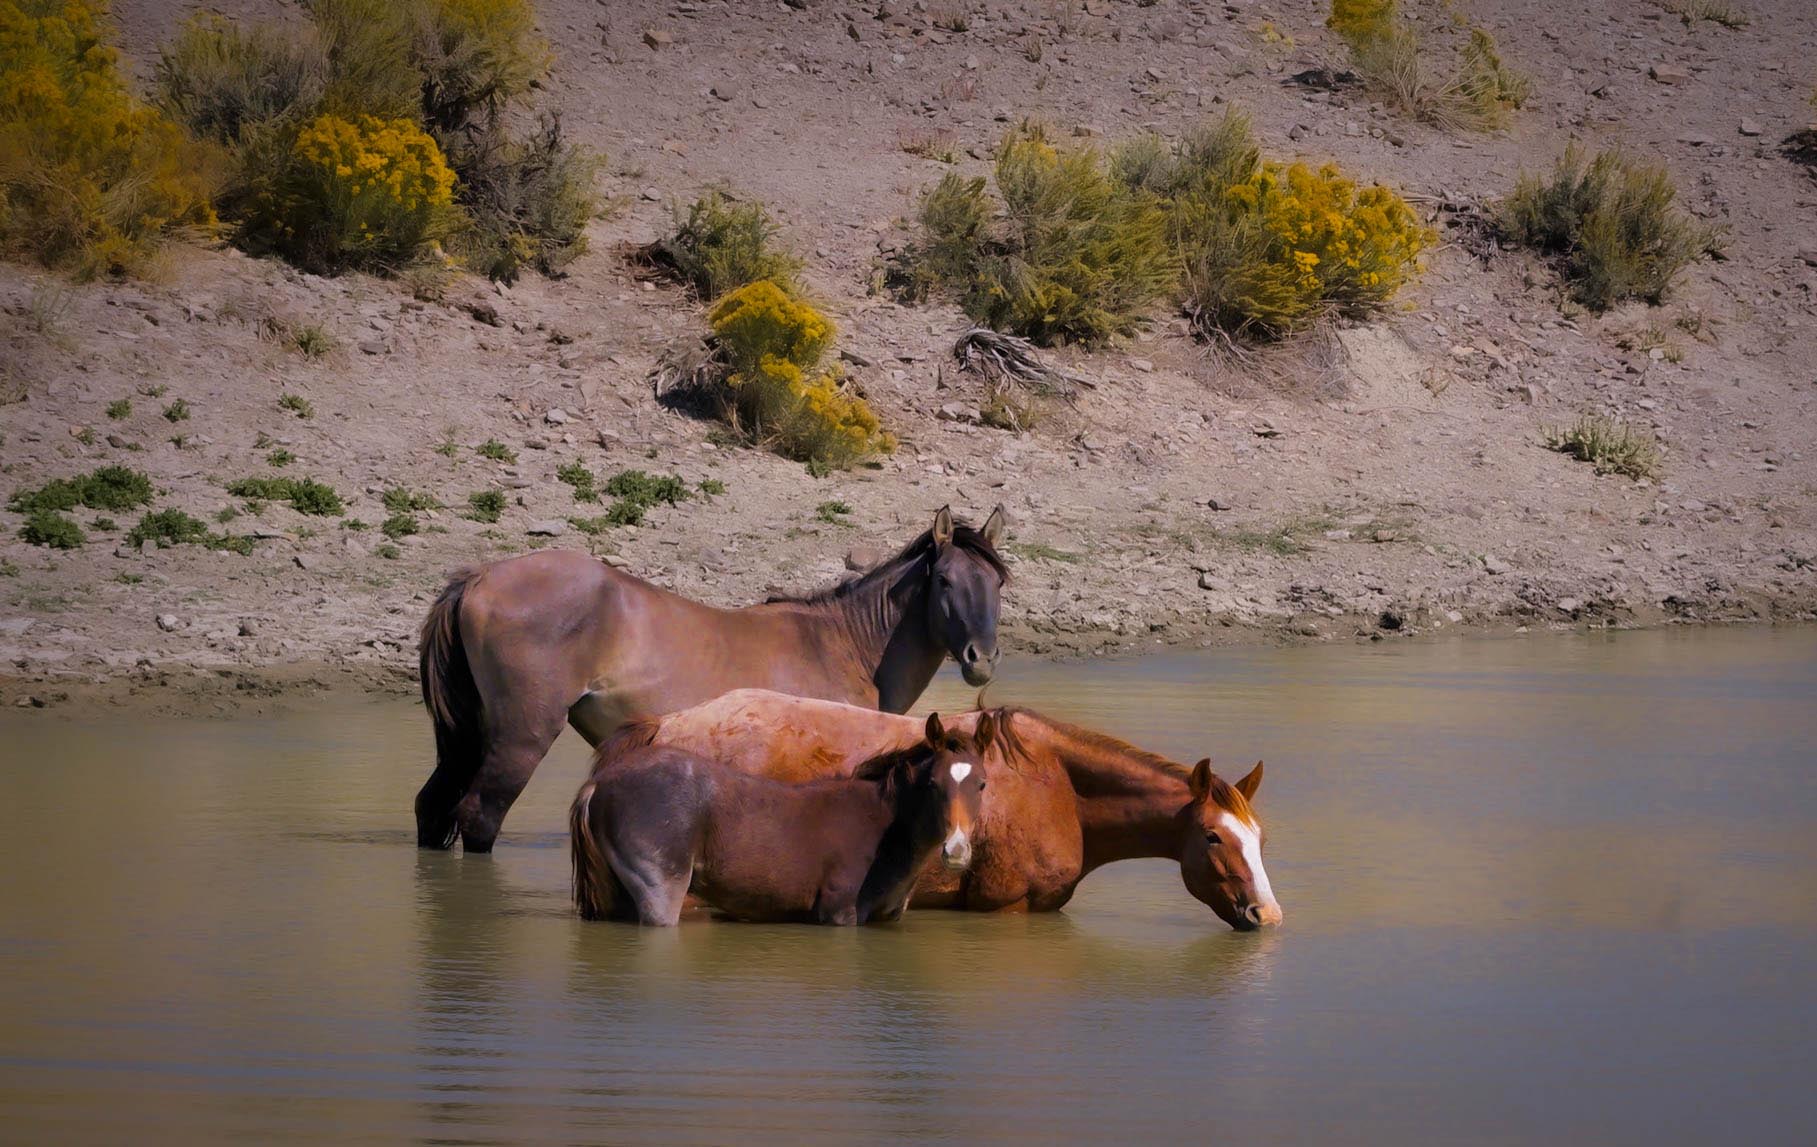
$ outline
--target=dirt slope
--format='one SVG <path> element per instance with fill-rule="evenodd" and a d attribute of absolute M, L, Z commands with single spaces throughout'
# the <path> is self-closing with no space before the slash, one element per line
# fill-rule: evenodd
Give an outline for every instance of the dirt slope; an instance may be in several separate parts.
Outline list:
<path fill-rule="evenodd" d="M 116 460 L 151 472 L 167 505 L 206 517 L 234 505 L 224 482 L 266 472 L 273 448 L 296 455 L 283 474 L 321 478 L 352 500 L 345 516 L 376 526 L 383 489 L 402 485 L 445 502 L 386 559 L 378 535 L 272 505 L 221 528 L 266 534 L 249 557 L 188 547 L 138 552 L 119 543 L 135 512 L 67 554 L 17 541 L 18 515 L 0 513 L 0 701 L 190 682 L 190 669 L 221 670 L 230 687 L 356 673 L 364 681 L 408 684 L 414 628 L 446 569 L 545 545 L 587 546 L 674 590 L 729 604 L 822 582 L 917 531 L 944 502 L 977 518 L 1000 501 L 1013 515 L 1017 579 L 1006 605 L 1012 655 L 1137 643 L 1408 634 L 1452 627 L 1808 617 L 1817 601 L 1817 265 L 1817 184 L 1776 147 L 1812 116 L 1817 13 L 1796 0 L 1748 2 L 1749 27 L 1693 26 L 1648 5 L 1466 4 L 1538 90 L 1506 135 L 1460 137 L 1403 121 L 1354 90 L 1310 91 L 1288 77 L 1343 60 L 1318 3 L 980 3 L 965 34 L 938 31 L 920 4 L 541 2 L 542 26 L 560 52 L 546 96 L 578 139 L 606 151 L 614 208 L 569 278 L 500 289 L 469 279 L 436 304 L 360 275 L 324 280 L 229 251 L 177 248 L 152 282 L 74 287 L 27 268 L 0 265 L 0 355 L 26 400 L 2 407 L 4 492 Z M 1546 166 L 1569 138 L 1620 143 L 1668 162 L 1692 211 L 1730 227 L 1728 261 L 1694 267 L 1669 306 L 1566 319 L 1543 272 L 1523 257 L 1477 258 L 1449 243 L 1432 254 L 1402 313 L 1275 361 L 1276 380 L 1217 369 L 1171 320 L 1119 350 L 1073 360 L 1099 387 L 1027 435 L 968 424 L 977 391 L 945 361 L 958 312 L 900 306 L 866 288 L 917 192 L 949 168 L 899 149 L 926 132 L 950 133 L 970 173 L 1009 123 L 1031 114 L 1090 138 L 1183 130 L 1228 102 L 1248 108 L 1271 155 L 1328 161 L 1394 185 L 1428 209 L 1501 195 L 1521 169 Z M 881 468 L 816 480 L 781 458 L 713 444 L 710 427 L 657 406 L 646 377 L 661 349 L 700 326 L 699 310 L 675 289 L 638 281 L 621 251 L 662 231 L 672 203 L 715 181 L 766 200 L 782 223 L 866 390 L 904 444 Z M 574 459 L 601 473 L 636 467 L 725 482 L 727 494 L 654 511 L 643 528 L 531 537 L 530 526 L 590 513 L 553 474 Z M 1594 408 L 1655 428 L 1668 453 L 1659 483 L 1604 477 L 1538 445 L 1542 430 Z M 192 5 L 119 1 L 125 50 L 141 69 Z M 317 361 L 260 337 L 266 317 L 325 328 L 339 348 Z M 460 515 L 470 492 L 498 487 L 513 500 L 496 526 Z M 222 3 L 232 16 L 273 18 L 280 4 Z M 474 454 L 489 437 L 517 451 L 515 465 Z M 1622 349 L 1650 327 L 1669 341 L 1656 352 Z M 313 419 L 279 409 L 284 394 L 307 398 Z M 178 397 L 193 413 L 177 424 L 159 412 Z"/>

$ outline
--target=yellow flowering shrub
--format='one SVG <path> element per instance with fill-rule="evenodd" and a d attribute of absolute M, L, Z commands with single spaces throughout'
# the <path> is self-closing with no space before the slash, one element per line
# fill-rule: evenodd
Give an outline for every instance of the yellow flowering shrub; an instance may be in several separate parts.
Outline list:
<path fill-rule="evenodd" d="M 851 392 L 834 372 L 819 365 L 835 334 L 832 323 L 810 305 L 791 297 L 773 282 L 759 280 L 726 294 L 708 313 L 713 337 L 727 365 L 727 411 L 743 428 L 792 459 L 841 468 L 875 453 L 893 451 L 895 443 L 865 399 Z"/>
<path fill-rule="evenodd" d="M 351 267 L 381 271 L 398 269 L 420 256 L 427 244 L 446 232 L 456 215 L 453 205 L 454 176 L 435 141 L 409 120 L 361 116 L 351 120 L 325 113 L 299 129 L 291 144 L 283 173 L 253 212 L 249 228 L 291 259 L 308 268 L 327 272 Z"/>
<path fill-rule="evenodd" d="M 1396 15 L 1395 0 L 1333 0 L 1331 13 L 1326 25 L 1347 41 L 1367 40 L 1386 35 L 1394 26 Z"/>
<path fill-rule="evenodd" d="M 132 98 L 119 71 L 115 51 L 104 42 L 106 6 L 96 0 L 0 0 L 0 250 L 71 268 L 83 275 L 125 273 L 140 265 L 162 236 L 174 227 L 214 225 L 210 199 L 219 159 L 158 111 Z"/>
<path fill-rule="evenodd" d="M 1303 164 L 1259 163 L 1248 178 L 1187 189 L 1174 201 L 1175 240 L 1185 259 L 1186 308 L 1204 330 L 1278 337 L 1330 312 L 1358 318 L 1380 308 L 1416 273 L 1418 256 L 1434 239 L 1397 193 L 1379 185 L 1361 188 L 1331 165 L 1314 170 Z"/>

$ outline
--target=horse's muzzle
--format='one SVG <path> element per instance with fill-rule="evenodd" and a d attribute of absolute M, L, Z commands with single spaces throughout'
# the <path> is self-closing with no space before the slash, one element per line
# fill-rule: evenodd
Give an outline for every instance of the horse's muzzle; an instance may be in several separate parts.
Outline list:
<path fill-rule="evenodd" d="M 1284 917 L 1282 911 L 1276 903 L 1260 904 L 1251 903 L 1240 910 L 1240 922 L 1235 925 L 1238 930 L 1247 931 L 1266 926 L 1279 925 Z"/>
<path fill-rule="evenodd" d="M 994 671 L 998 656 L 997 651 L 992 650 L 988 657 L 982 654 L 975 643 L 968 643 L 956 659 L 960 666 L 963 677 L 967 684 L 974 687 L 981 687 L 990 683 L 994 676 Z"/>
<path fill-rule="evenodd" d="M 970 842 L 963 830 L 955 830 L 942 844 L 942 861 L 947 870 L 960 871 L 969 867 L 972 857 L 972 850 Z"/>

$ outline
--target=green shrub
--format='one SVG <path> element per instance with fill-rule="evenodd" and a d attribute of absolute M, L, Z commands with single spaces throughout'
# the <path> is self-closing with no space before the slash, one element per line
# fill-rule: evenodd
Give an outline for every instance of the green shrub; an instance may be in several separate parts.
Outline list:
<path fill-rule="evenodd" d="M 780 287 L 764 279 L 726 294 L 708 315 L 715 344 L 727 368 L 720 400 L 723 414 L 756 440 L 767 443 L 785 455 L 810 464 L 844 467 L 873 454 L 893 450 L 896 445 L 864 398 L 848 391 L 835 373 L 818 365 L 834 336 L 832 324 L 814 308 L 787 295 Z"/>
<path fill-rule="evenodd" d="M 1574 299 L 1599 312 L 1633 297 L 1658 305 L 1683 267 L 1718 249 L 1719 235 L 1714 229 L 1694 222 L 1674 206 L 1676 191 L 1664 167 L 1631 160 L 1616 150 L 1603 151 L 1587 162 L 1575 144 L 1566 149 L 1549 179 L 1524 174 L 1500 210 L 1500 225 L 1507 240 L 1554 257 Z"/>
<path fill-rule="evenodd" d="M 476 453 L 488 459 L 508 464 L 514 464 L 517 460 L 517 454 L 508 447 L 494 439 L 489 439 L 476 448 Z"/>
<path fill-rule="evenodd" d="M 767 280 L 788 293 L 793 293 L 801 261 L 770 246 L 777 230 L 760 203 L 736 204 L 720 191 L 711 191 L 691 205 L 685 216 L 678 216 L 676 234 L 658 243 L 652 254 L 669 265 L 703 300 L 714 301 L 724 294 L 760 280 Z"/>
<path fill-rule="evenodd" d="M 269 452 L 266 457 L 267 463 L 275 468 L 281 468 L 287 466 L 295 460 L 295 455 L 287 449 L 279 448 Z"/>
<path fill-rule="evenodd" d="M 392 487 L 384 491 L 381 498 L 382 503 L 387 510 L 394 514 L 406 514 L 412 512 L 439 509 L 441 503 L 431 495 L 413 492 L 403 487 Z"/>
<path fill-rule="evenodd" d="M 407 513 L 394 513 L 381 524 L 380 531 L 388 538 L 395 540 L 405 536 L 417 534 L 420 528 L 420 523 L 414 515 Z"/>
<path fill-rule="evenodd" d="M 675 475 L 653 476 L 641 470 L 625 470 L 614 475 L 606 482 L 605 493 L 617 498 L 649 505 L 662 504 L 675 505 L 690 498 L 691 494 L 685 482 Z"/>
<path fill-rule="evenodd" d="M 1174 263 L 1166 242 L 1164 217 L 1154 194 L 1114 177 L 1094 150 L 1061 151 L 1048 142 L 1039 128 L 1025 127 L 1011 133 L 999 149 L 993 174 L 1001 210 L 991 207 L 982 182 L 949 175 L 929 193 L 921 208 L 922 241 L 908 256 L 910 295 L 935 287 L 950 291 L 974 321 L 1044 343 L 1069 342 L 1093 347 L 1134 331 L 1174 280 Z"/>
<path fill-rule="evenodd" d="M 179 544 L 194 544 L 204 542 L 211 535 L 206 523 L 182 510 L 168 509 L 143 515 L 138 523 L 127 536 L 127 542 L 136 547 L 150 541 L 162 548 Z"/>
<path fill-rule="evenodd" d="M 327 60 L 312 27 L 254 28 L 246 31 L 216 14 L 197 14 L 186 22 L 174 43 L 161 49 L 154 71 L 159 105 L 195 135 L 235 147 L 275 123 L 296 118 L 318 104 L 326 86 Z"/>
<path fill-rule="evenodd" d="M 256 477 L 236 480 L 228 484 L 227 491 L 234 496 L 260 501 L 285 501 L 299 513 L 312 516 L 328 516 L 340 514 L 344 509 L 344 503 L 338 493 L 330 487 L 312 479 L 295 479 L 283 477 Z"/>
<path fill-rule="evenodd" d="M 430 127 L 446 132 L 464 127 L 480 112 L 493 119 L 547 73 L 551 55 L 548 44 L 535 31 L 535 9 L 530 0 L 431 0 L 414 6 L 413 62 L 423 75 L 423 115 Z"/>
<path fill-rule="evenodd" d="M 288 412 L 296 414 L 301 419 L 308 420 L 314 417 L 315 411 L 312 403 L 302 396 L 290 393 L 286 393 L 280 396 L 278 403 L 279 408 Z"/>
<path fill-rule="evenodd" d="M 162 416 L 172 424 L 188 420 L 191 415 L 191 408 L 185 399 L 178 398 L 163 409 Z"/>
<path fill-rule="evenodd" d="M 209 202 L 221 168 L 220 158 L 156 109 L 133 100 L 118 69 L 116 52 L 105 43 L 105 5 L 97 0 L 0 0 L 0 254 L 29 257 L 85 275 L 123 274 L 141 267 L 164 236 L 181 227 L 212 228 L 216 221 Z"/>
<path fill-rule="evenodd" d="M 85 542 L 86 536 L 78 524 L 73 520 L 52 510 L 41 509 L 31 512 L 17 533 L 20 538 L 30 544 L 65 550 L 77 548 Z"/>
<path fill-rule="evenodd" d="M 150 503 L 154 489 L 148 475 L 120 466 L 106 466 L 87 474 L 65 479 L 54 479 L 34 490 L 20 490 L 9 500 L 8 508 L 19 513 L 68 510 L 80 506 L 102 510 L 122 511 Z"/>
<path fill-rule="evenodd" d="M 486 523 L 497 523 L 506 505 L 506 498 L 501 490 L 487 490 L 472 493 L 469 497 L 469 519 Z"/>
<path fill-rule="evenodd" d="M 322 107 L 346 114 L 364 114 L 382 117 L 419 117 L 422 113 L 424 76 L 413 60 L 416 0 L 304 0 L 328 63 L 328 77 Z"/>
<path fill-rule="evenodd" d="M 1583 415 L 1574 426 L 1547 431 L 1544 440 L 1548 448 L 1592 464 L 1598 474 L 1614 473 L 1632 478 L 1653 477 L 1659 473 L 1660 459 L 1658 448 L 1650 435 L 1637 431 L 1621 421 L 1594 415 Z"/>
<path fill-rule="evenodd" d="M 834 500 L 821 502 L 816 508 L 815 515 L 818 520 L 831 524 L 844 524 L 843 518 L 852 512 L 851 506 L 843 501 Z"/>
<path fill-rule="evenodd" d="M 544 117 L 538 129 L 525 140 L 514 140 L 497 123 L 450 144 L 449 158 L 459 177 L 455 197 L 470 223 L 454 243 L 464 263 L 495 280 L 514 281 L 523 267 L 530 266 L 544 274 L 554 274 L 587 250 L 585 228 L 599 208 L 594 183 L 600 160 L 594 153 L 565 141 L 557 117 Z"/>
<path fill-rule="evenodd" d="M 133 408 L 131 400 L 123 398 L 110 403 L 107 407 L 105 412 L 108 418 L 114 420 L 121 420 L 131 417 Z"/>

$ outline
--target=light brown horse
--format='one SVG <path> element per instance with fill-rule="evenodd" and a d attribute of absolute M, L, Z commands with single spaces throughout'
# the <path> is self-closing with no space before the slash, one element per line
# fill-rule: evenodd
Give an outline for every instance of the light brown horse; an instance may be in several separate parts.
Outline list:
<path fill-rule="evenodd" d="M 1018 707 L 950 716 L 947 727 L 970 733 L 987 720 L 995 726 L 984 759 L 991 779 L 974 842 L 974 864 L 963 877 L 932 871 L 916 887 L 913 903 L 918 907 L 1042 911 L 1062 908 L 1085 875 L 1107 863 L 1139 856 L 1177 859 L 1186 888 L 1233 928 L 1244 930 L 1278 922 L 1283 917 L 1262 862 L 1263 831 L 1252 804 L 1263 775 L 1261 763 L 1233 786 L 1217 777 L 1206 758 L 1190 769 L 1109 736 L 1069 725 Z M 594 754 L 593 777 L 609 777 L 620 757 L 652 744 L 684 749 L 753 774 L 791 781 L 846 774 L 866 759 L 913 744 L 922 734 L 918 720 L 840 704 L 745 688 L 686 710 L 628 725 Z"/>
<path fill-rule="evenodd" d="M 863 575 L 816 594 L 734 609 L 713 608 L 670 593 L 579 552 L 541 551 L 456 574 L 433 605 L 421 631 L 420 663 L 423 698 L 435 725 L 437 764 L 414 802 L 420 847 L 450 848 L 458 834 L 468 852 L 490 852 L 507 812 L 567 722 L 596 746 L 627 721 L 696 704 L 736 687 L 762 687 L 900 713 L 912 706 L 948 654 L 957 660 L 968 683 L 983 685 L 995 671 L 1000 592 L 1008 571 L 995 549 L 1005 522 L 1000 506 L 979 530 L 955 521 L 947 508 L 903 551 Z"/>
<path fill-rule="evenodd" d="M 979 721 L 976 736 L 948 732 L 934 713 L 925 720 L 922 740 L 860 764 L 852 775 L 793 784 L 749 774 L 671 746 L 649 745 L 631 749 L 582 785 L 571 810 L 570 825 L 575 900 L 582 918 L 634 920 L 647 925 L 676 925 L 689 894 L 739 919 L 849 925 L 900 918 L 918 878 L 939 852 L 948 871 L 963 871 L 973 856 L 970 837 L 980 813 L 987 772 L 979 761 L 993 735 L 990 720 Z"/>

